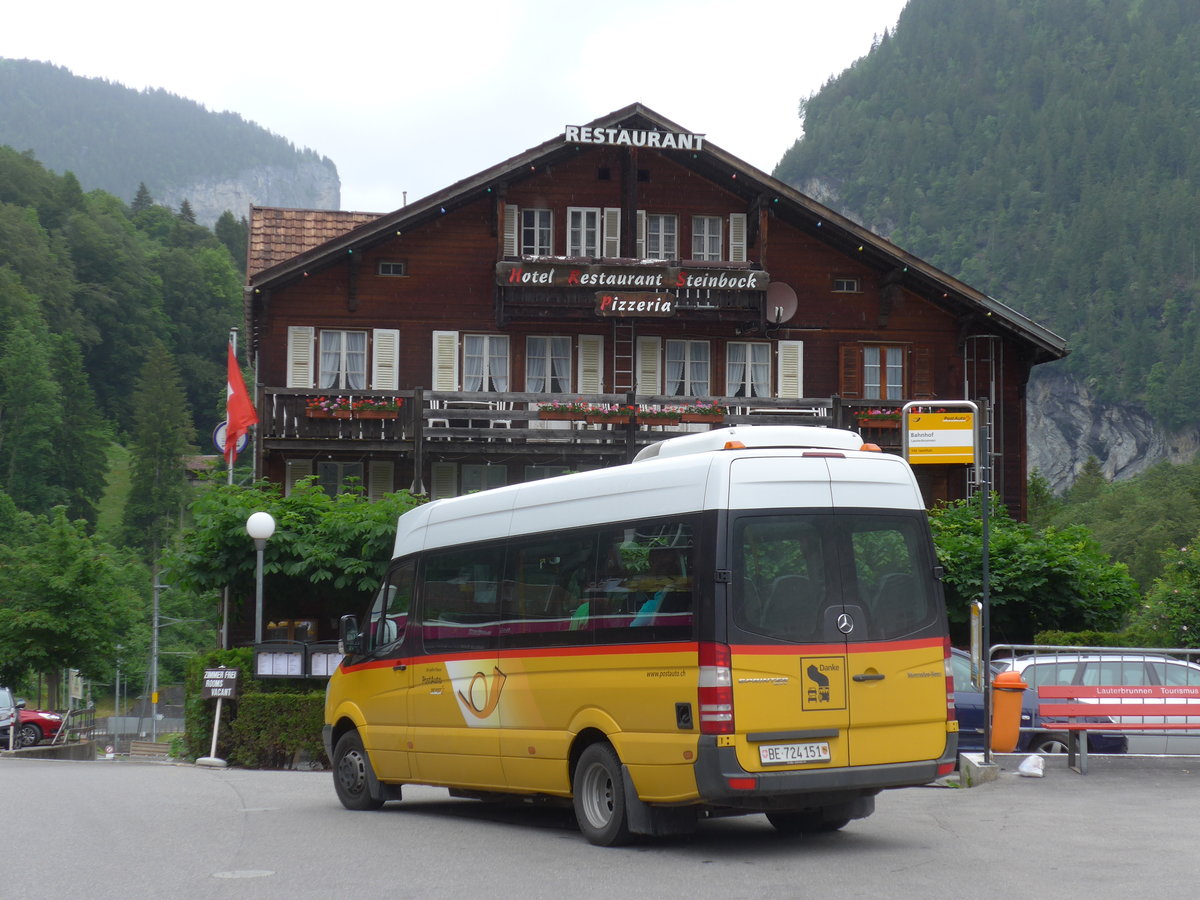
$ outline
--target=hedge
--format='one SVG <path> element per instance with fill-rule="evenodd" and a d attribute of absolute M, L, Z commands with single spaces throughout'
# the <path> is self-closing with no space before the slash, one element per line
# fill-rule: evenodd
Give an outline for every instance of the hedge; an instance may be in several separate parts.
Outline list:
<path fill-rule="evenodd" d="M 320 738 L 323 721 L 324 690 L 312 690 L 312 681 L 293 679 L 259 679 L 253 673 L 253 652 L 249 647 L 223 651 L 212 651 L 189 660 L 186 681 L 184 746 L 190 759 L 210 755 L 216 700 L 200 698 L 204 669 L 223 666 L 239 669 L 238 698 L 223 702 L 216 755 L 232 764 L 252 768 L 292 768 L 301 763 L 329 766 Z"/>

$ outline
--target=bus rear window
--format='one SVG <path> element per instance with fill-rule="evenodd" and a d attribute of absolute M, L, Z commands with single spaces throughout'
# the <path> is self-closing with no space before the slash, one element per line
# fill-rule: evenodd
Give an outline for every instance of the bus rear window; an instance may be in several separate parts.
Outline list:
<path fill-rule="evenodd" d="M 843 639 L 835 624 L 838 612 L 852 606 L 865 621 L 865 631 L 856 632 L 853 639 L 894 640 L 910 636 L 938 623 L 938 606 L 931 574 L 932 565 L 920 521 L 912 517 L 864 514 L 785 514 L 741 517 L 733 530 L 733 623 L 742 630 L 778 640 L 806 643 Z"/>

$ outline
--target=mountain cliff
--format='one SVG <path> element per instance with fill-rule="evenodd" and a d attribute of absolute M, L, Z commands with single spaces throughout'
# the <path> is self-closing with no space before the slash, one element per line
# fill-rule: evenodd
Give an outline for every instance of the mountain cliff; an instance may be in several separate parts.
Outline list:
<path fill-rule="evenodd" d="M 340 183 L 334 163 L 230 112 L 211 112 L 201 105 L 161 90 L 138 91 L 101 79 L 81 78 L 53 64 L 26 60 L 0 59 L 0 142 L 20 152 L 29 151 L 51 171 L 73 173 L 85 191 L 100 188 L 130 203 L 143 182 L 156 202 L 176 209 L 186 198 L 198 223 L 211 226 L 226 209 L 241 219 L 251 204 L 336 210 L 340 205 Z"/>

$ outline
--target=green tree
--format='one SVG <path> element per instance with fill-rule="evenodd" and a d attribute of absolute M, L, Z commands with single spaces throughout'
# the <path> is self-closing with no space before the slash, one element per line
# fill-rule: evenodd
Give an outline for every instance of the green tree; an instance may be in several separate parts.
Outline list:
<path fill-rule="evenodd" d="M 137 192 L 131 204 L 130 211 L 133 216 L 153 206 L 153 198 L 144 182 L 140 182 L 138 186 Z"/>
<path fill-rule="evenodd" d="M 9 543 L 0 544 L 0 652 L 0 682 L 18 683 L 29 670 L 46 676 L 54 697 L 62 668 L 78 668 L 87 679 L 108 680 L 118 644 L 127 644 L 144 636 L 146 625 L 144 592 L 149 583 L 147 570 L 127 553 L 87 534 L 84 522 L 70 522 L 63 507 L 54 508 L 47 519 L 25 518 L 26 532 L 9 536 Z"/>
<path fill-rule="evenodd" d="M 83 519 L 94 529 L 98 512 L 97 505 L 105 489 L 108 464 L 107 451 L 111 438 L 96 405 L 93 393 L 83 368 L 82 355 L 76 343 L 67 335 L 54 336 L 53 368 L 61 391 L 61 414 L 53 441 L 52 467 L 55 479 L 65 496 L 68 518 Z"/>
<path fill-rule="evenodd" d="M 1200 563 L 1194 543 L 1163 553 L 1164 560 L 1163 573 L 1147 594 L 1145 603 L 1136 616 L 1134 626 L 1140 633 L 1141 641 L 1149 646 L 1200 648 Z"/>
<path fill-rule="evenodd" d="M 328 628 L 335 627 L 338 616 L 358 609 L 370 592 L 376 589 L 390 561 L 397 517 L 425 500 L 401 491 L 370 502 L 359 492 L 345 492 L 331 498 L 313 479 L 304 479 L 284 498 L 277 485 L 262 481 L 248 487 L 213 484 L 193 503 L 191 524 L 163 558 L 163 577 L 171 584 L 198 595 L 211 594 L 229 586 L 233 597 L 253 596 L 257 559 L 244 525 L 252 512 L 268 511 L 277 521 L 277 529 L 264 551 L 264 596 L 269 613 L 291 617 L 316 617 Z"/>
<path fill-rule="evenodd" d="M 132 435 L 131 487 L 122 522 L 126 543 L 141 548 L 152 561 L 177 530 L 184 512 L 188 495 L 185 465 L 185 457 L 194 450 L 195 433 L 177 367 L 167 350 L 159 344 L 151 349 L 138 380 L 134 394 L 134 427 Z"/>
<path fill-rule="evenodd" d="M 62 417 L 62 395 L 51 368 L 50 337 L 43 328 L 22 321 L 16 323 L 0 346 L 0 486 L 23 510 L 42 511 L 66 498 L 56 479 L 54 442 Z"/>
<path fill-rule="evenodd" d="M 1039 630 L 1116 630 L 1138 601 L 1138 589 L 1124 565 L 1110 560 L 1086 529 L 1077 526 L 1039 531 L 1012 518 L 1003 507 L 994 502 L 989 521 L 990 616 L 993 642 L 1028 643 Z M 931 512 L 930 521 L 940 560 L 945 570 L 944 583 L 950 622 L 959 639 L 966 639 L 970 603 L 982 596 L 982 525 L 980 497 L 941 506 Z"/>
<path fill-rule="evenodd" d="M 248 222 L 244 216 L 239 222 L 230 211 L 226 210 L 220 216 L 214 226 L 214 233 L 216 237 L 227 249 L 239 272 L 245 274 L 248 240 Z"/>

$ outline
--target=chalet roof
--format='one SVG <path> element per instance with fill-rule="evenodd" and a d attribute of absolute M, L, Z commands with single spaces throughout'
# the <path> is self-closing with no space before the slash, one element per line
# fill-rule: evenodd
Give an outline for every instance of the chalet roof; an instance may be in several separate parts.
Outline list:
<path fill-rule="evenodd" d="M 252 206 L 250 216 L 247 259 L 247 274 L 251 278 L 264 270 L 284 262 L 346 233 L 363 224 L 375 221 L 383 214 L 329 210 L 310 210 Z"/>
<path fill-rule="evenodd" d="M 1064 339 L 1016 310 L 947 274 L 779 180 L 750 165 L 705 139 L 702 151 L 678 155 L 679 161 L 703 176 L 719 182 L 750 204 L 769 204 L 772 214 L 840 249 L 940 305 L 962 312 L 973 312 L 1030 345 L 1034 363 L 1063 358 L 1068 352 Z M 346 253 L 388 240 L 399 231 L 409 230 L 490 193 L 501 197 L 505 188 L 579 152 L 579 144 L 567 143 L 564 133 L 389 214 L 344 213 L 345 219 L 329 219 L 337 214 L 290 210 L 271 210 L 279 214 L 296 213 L 303 223 L 305 214 L 312 214 L 313 239 L 319 223 L 343 229 L 320 243 L 310 243 L 292 257 L 281 247 L 272 247 L 269 261 L 262 246 L 259 251 L 264 267 L 248 267 L 248 291 L 268 290 L 345 259 Z M 680 133 L 688 130 L 637 102 L 588 123 L 590 128 L 638 128 Z M 252 225 L 250 259 L 256 255 Z"/>

